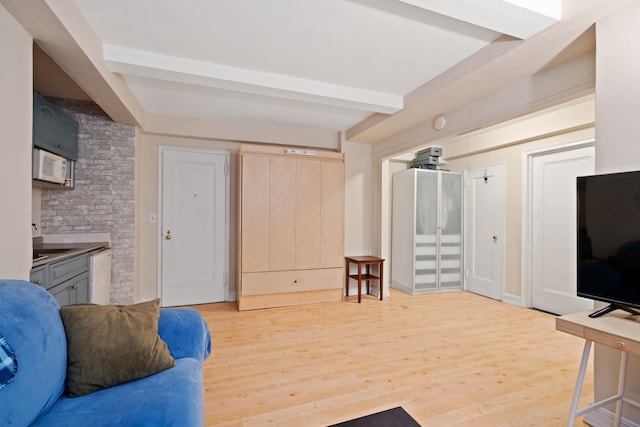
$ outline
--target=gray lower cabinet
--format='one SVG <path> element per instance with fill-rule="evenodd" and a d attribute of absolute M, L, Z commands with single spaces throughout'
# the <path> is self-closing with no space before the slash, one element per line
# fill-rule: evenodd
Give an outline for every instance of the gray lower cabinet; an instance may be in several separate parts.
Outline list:
<path fill-rule="evenodd" d="M 74 304 L 89 303 L 89 273 L 88 271 L 49 289 L 48 291 L 53 295 L 61 306 Z"/>
<path fill-rule="evenodd" d="M 48 274 L 49 270 L 48 265 L 42 265 L 32 269 L 30 275 L 30 281 L 35 284 L 47 289 L 48 279 Z"/>
<path fill-rule="evenodd" d="M 90 277 L 89 266 L 89 254 L 83 254 L 71 258 L 33 268 L 30 275 L 30 281 L 42 287 L 51 293 L 61 305 L 89 303 L 90 299 L 89 291 Z"/>

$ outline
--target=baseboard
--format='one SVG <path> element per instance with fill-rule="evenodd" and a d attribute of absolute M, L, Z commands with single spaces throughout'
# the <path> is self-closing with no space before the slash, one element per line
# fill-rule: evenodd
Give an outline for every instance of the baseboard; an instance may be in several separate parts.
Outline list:
<path fill-rule="evenodd" d="M 589 425 L 593 427 L 609 427 L 613 425 L 614 419 L 614 412 L 606 408 L 599 408 L 586 414 L 584 418 L 584 422 Z M 620 425 L 623 427 L 640 427 L 640 424 L 628 419 L 623 417 Z"/>
<path fill-rule="evenodd" d="M 502 302 L 517 306 L 522 306 L 522 301 L 521 296 L 518 296 L 510 294 L 504 293 L 503 295 Z"/>
<path fill-rule="evenodd" d="M 237 292 L 230 292 L 229 295 L 228 299 L 224 302 L 233 302 L 237 301 Z M 156 298 L 137 298 L 134 302 L 136 303 L 147 302 L 152 300 Z"/>

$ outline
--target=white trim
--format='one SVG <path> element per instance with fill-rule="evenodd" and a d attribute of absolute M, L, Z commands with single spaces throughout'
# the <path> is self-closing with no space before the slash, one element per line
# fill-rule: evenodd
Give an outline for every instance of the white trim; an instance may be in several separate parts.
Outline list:
<path fill-rule="evenodd" d="M 161 145 L 158 148 L 158 203 L 157 234 L 158 238 L 157 251 L 157 296 L 162 299 L 162 246 L 161 242 L 163 234 L 162 229 L 163 220 L 162 216 L 163 212 L 162 208 L 163 204 L 163 157 L 164 153 L 169 151 L 176 152 L 183 152 L 213 154 L 225 156 L 225 162 L 229 167 L 228 171 L 230 172 L 230 160 L 231 155 L 229 150 L 215 150 Z M 225 301 L 236 301 L 235 293 L 230 293 L 230 277 L 229 273 L 230 269 L 230 173 L 225 174 L 225 255 L 224 266 L 227 279 L 224 285 Z"/>
<path fill-rule="evenodd" d="M 595 146 L 595 138 L 590 138 L 530 151 L 526 151 L 522 153 L 522 214 L 521 249 L 521 305 L 525 307 L 532 307 L 532 280 L 531 275 L 532 255 L 531 251 L 532 233 L 532 226 L 531 222 L 533 206 L 532 197 L 532 185 L 533 161 L 535 157 L 583 148 Z"/>
<path fill-rule="evenodd" d="M 522 307 L 522 300 L 521 296 L 511 294 L 507 293 L 503 293 L 503 296 L 502 301 L 509 304 Z"/>

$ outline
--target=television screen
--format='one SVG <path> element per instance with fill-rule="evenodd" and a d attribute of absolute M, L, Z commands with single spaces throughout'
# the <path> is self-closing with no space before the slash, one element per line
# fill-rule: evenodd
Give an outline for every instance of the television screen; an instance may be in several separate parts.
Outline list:
<path fill-rule="evenodd" d="M 616 309 L 622 309 L 638 314 L 633 308 L 640 308 L 640 171 L 580 177 L 577 178 L 577 259 L 577 295 L 610 303 L 611 305 L 590 315 L 596 317 Z"/>

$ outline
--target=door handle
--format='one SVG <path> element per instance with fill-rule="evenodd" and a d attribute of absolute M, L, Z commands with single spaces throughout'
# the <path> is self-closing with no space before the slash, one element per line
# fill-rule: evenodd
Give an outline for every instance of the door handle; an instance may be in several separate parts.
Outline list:
<path fill-rule="evenodd" d="M 168 230 L 166 235 L 165 238 L 167 240 L 171 240 L 172 238 L 172 236 L 170 230 Z"/>
<path fill-rule="evenodd" d="M 494 242 L 497 242 L 497 236 L 495 235 L 492 236 Z"/>

